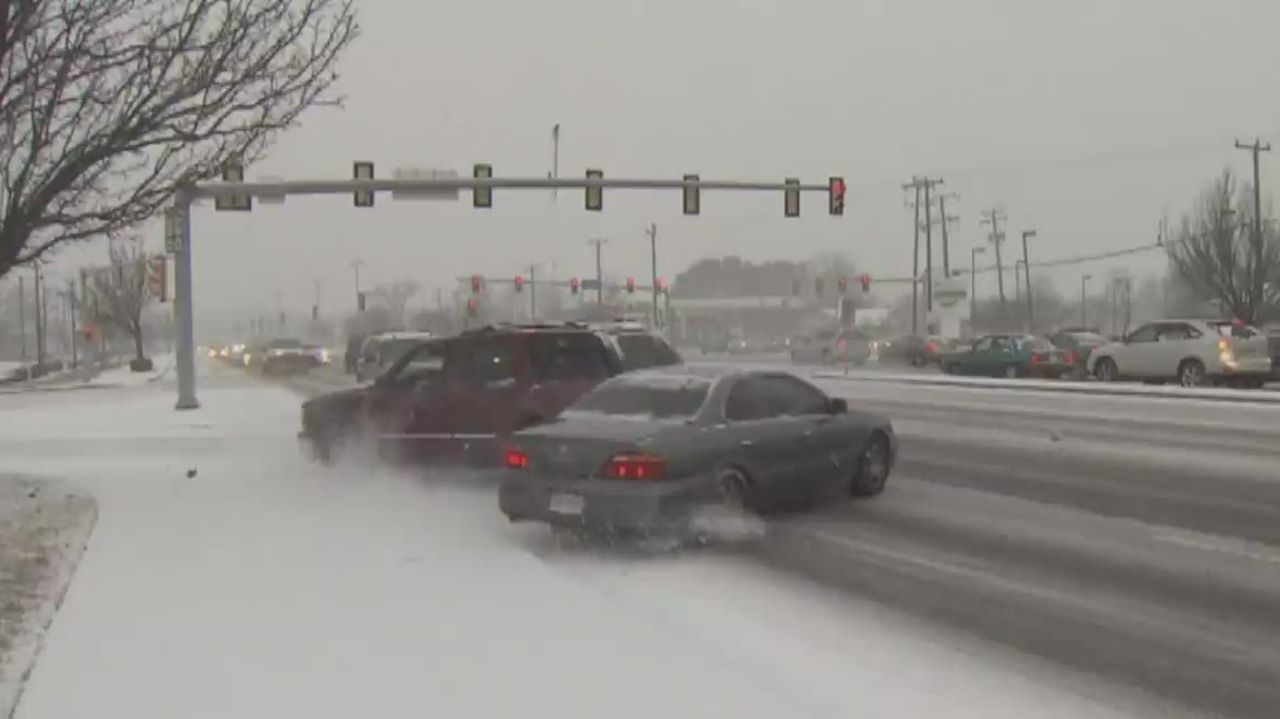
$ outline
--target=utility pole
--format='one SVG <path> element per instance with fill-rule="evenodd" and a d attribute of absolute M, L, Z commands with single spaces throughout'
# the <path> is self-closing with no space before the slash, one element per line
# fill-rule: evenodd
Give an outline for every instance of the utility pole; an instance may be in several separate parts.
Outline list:
<path fill-rule="evenodd" d="M 652 326 L 656 330 L 659 324 L 659 309 L 658 305 L 659 295 L 656 250 L 656 236 L 657 232 L 656 223 L 651 223 L 649 227 L 646 231 L 649 237 L 651 246 L 651 277 L 652 299 Z"/>
<path fill-rule="evenodd" d="M 985 225 L 990 225 L 992 230 L 989 240 L 995 247 L 998 288 L 1002 319 L 1006 312 L 1006 296 L 1003 283 L 1003 272 L 1001 248 L 1004 238 L 999 229 L 999 223 L 1008 217 L 996 207 L 983 212 L 980 224 Z"/>
<path fill-rule="evenodd" d="M 1019 259 L 1015 259 L 1014 269 L 1015 281 L 1015 305 L 1022 305 L 1022 276 L 1020 272 L 1020 267 L 1023 261 Z"/>
<path fill-rule="evenodd" d="M 351 262 L 354 275 L 354 284 L 356 303 L 357 313 L 360 309 L 360 297 L 361 293 L 360 286 L 360 267 L 364 264 L 364 260 L 356 259 Z"/>
<path fill-rule="evenodd" d="M 27 358 L 27 343 L 25 317 L 25 279 L 22 275 L 18 277 L 19 314 L 19 318 L 21 345 L 21 358 L 25 364 Z"/>
<path fill-rule="evenodd" d="M 1081 280 L 1081 325 L 1082 330 L 1087 327 L 1087 282 L 1091 279 L 1091 275 L 1086 273 L 1082 275 Z"/>
<path fill-rule="evenodd" d="M 1027 239 L 1036 237 L 1037 231 L 1033 229 L 1023 231 L 1021 235 L 1022 240 L 1023 258 L 1023 265 L 1027 295 L 1026 311 L 1027 313 L 1027 324 L 1026 328 L 1027 332 L 1031 332 L 1034 320 L 1033 313 L 1033 303 L 1032 288 L 1029 268 L 1028 247 Z"/>
<path fill-rule="evenodd" d="M 943 180 L 939 178 L 935 179 L 924 177 L 917 180 L 923 187 L 925 211 L 926 254 L 925 278 L 926 288 L 925 294 L 926 300 L 926 312 L 931 313 L 933 309 L 932 297 L 933 291 L 932 230 L 932 208 L 931 193 L 934 186 L 943 184 Z"/>
<path fill-rule="evenodd" d="M 971 328 L 976 325 L 976 256 L 985 252 L 987 247 L 980 245 L 971 248 L 971 280 L 970 303 L 970 324 Z"/>
<path fill-rule="evenodd" d="M 1254 226 L 1253 259 L 1254 275 L 1251 279 L 1252 283 L 1251 293 L 1252 297 L 1251 305 L 1255 314 L 1261 307 L 1267 273 L 1263 269 L 1264 255 L 1264 246 L 1262 228 L 1260 176 L 1260 153 L 1271 151 L 1270 143 L 1264 144 L 1257 138 L 1250 145 L 1236 140 L 1234 148 L 1249 151 L 1252 157 L 1254 204 Z M 1252 322 L 1257 320 L 1256 316 L 1247 318 L 1236 318 Z"/>
<path fill-rule="evenodd" d="M 536 265 L 530 264 L 529 268 L 530 304 L 530 322 L 536 325 L 537 321 L 536 289 L 537 285 L 536 278 Z"/>
<path fill-rule="evenodd" d="M 558 174 L 559 143 L 560 135 L 560 123 L 554 123 L 551 133 L 553 152 L 552 172 L 549 176 L 553 179 L 559 179 Z M 558 188 L 552 187 L 552 194 L 553 203 L 558 200 Z"/>
<path fill-rule="evenodd" d="M 909 189 L 914 190 L 915 196 L 912 206 L 914 212 L 913 229 L 912 293 L 912 305 L 911 328 L 912 336 L 918 333 L 919 256 L 920 232 L 920 204 L 922 187 L 917 177 L 913 177 L 911 182 L 901 185 L 904 191 Z"/>
<path fill-rule="evenodd" d="M 609 241 L 604 238 L 593 238 L 588 240 L 588 243 L 594 245 L 595 249 L 597 290 L 597 304 L 602 306 L 603 302 L 602 254 L 602 246 Z"/>
<path fill-rule="evenodd" d="M 35 305 L 36 359 L 38 364 L 43 364 L 45 359 L 44 348 L 44 330 L 45 326 L 43 317 L 44 295 L 40 271 L 40 261 L 36 260 L 33 264 L 33 269 L 35 277 L 34 299 Z"/>
<path fill-rule="evenodd" d="M 949 223 L 952 221 L 958 221 L 959 217 L 955 215 L 948 215 L 945 204 L 947 199 L 958 199 L 958 195 L 953 192 L 938 193 L 943 248 L 942 252 L 943 260 L 944 278 L 951 278 L 949 262 Z"/>

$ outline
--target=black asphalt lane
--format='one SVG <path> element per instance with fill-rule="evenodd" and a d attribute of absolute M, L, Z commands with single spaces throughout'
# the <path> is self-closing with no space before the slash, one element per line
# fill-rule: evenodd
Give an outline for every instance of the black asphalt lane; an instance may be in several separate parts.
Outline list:
<path fill-rule="evenodd" d="M 901 440 L 900 464 L 881 498 L 773 521 L 754 551 L 786 576 L 801 576 L 915 616 L 945 631 L 957 631 L 1141 694 L 1212 716 L 1269 717 L 1280 715 L 1280 408 L 1225 403 L 899 385 L 842 380 L 819 380 L 825 390 L 848 399 L 853 408 L 881 412 L 894 420 Z M 306 396 L 355 384 L 339 367 L 277 380 Z"/>

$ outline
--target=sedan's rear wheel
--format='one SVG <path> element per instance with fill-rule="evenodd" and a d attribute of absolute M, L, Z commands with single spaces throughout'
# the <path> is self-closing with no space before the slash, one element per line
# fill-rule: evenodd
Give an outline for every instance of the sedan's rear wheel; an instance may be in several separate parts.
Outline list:
<path fill-rule="evenodd" d="M 733 509 L 746 510 L 752 509 L 751 485 L 748 479 L 742 471 L 735 467 L 726 467 L 720 471 L 717 477 L 717 486 L 722 504 Z"/>
<path fill-rule="evenodd" d="M 1094 368 L 1095 375 L 1100 381 L 1111 382 L 1118 379 L 1118 369 L 1113 359 L 1105 357 L 1098 360 Z"/>
<path fill-rule="evenodd" d="M 863 498 L 876 496 L 882 492 L 886 485 L 891 466 L 890 446 L 888 440 L 883 434 L 876 432 L 869 437 L 859 456 L 858 465 L 850 486 L 850 491 L 853 496 Z"/>

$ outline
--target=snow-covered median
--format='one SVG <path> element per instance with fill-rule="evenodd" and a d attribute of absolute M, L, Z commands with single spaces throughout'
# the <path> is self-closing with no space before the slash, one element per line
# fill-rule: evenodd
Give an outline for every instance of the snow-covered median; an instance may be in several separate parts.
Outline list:
<path fill-rule="evenodd" d="M 88 381 L 89 385 L 105 387 L 138 386 L 155 381 L 165 376 L 173 365 L 173 355 L 168 355 L 152 357 L 153 370 L 145 372 L 134 372 L 129 368 L 128 364 L 103 371 Z"/>
<path fill-rule="evenodd" d="M 0 717 L 9 717 L 20 695 L 22 683 L 35 662 L 44 634 L 60 604 L 96 519 L 96 506 L 92 498 L 69 492 L 62 484 L 0 474 Z"/>

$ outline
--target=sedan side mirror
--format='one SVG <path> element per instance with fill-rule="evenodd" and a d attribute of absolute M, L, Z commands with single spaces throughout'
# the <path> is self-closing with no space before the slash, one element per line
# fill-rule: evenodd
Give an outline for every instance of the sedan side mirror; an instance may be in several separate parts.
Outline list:
<path fill-rule="evenodd" d="M 828 398 L 828 411 L 832 414 L 842 414 L 848 411 L 847 401 L 842 398 Z"/>

